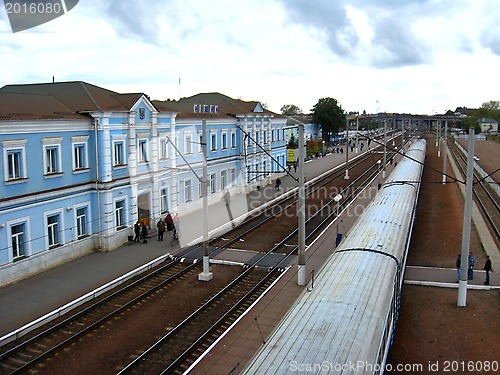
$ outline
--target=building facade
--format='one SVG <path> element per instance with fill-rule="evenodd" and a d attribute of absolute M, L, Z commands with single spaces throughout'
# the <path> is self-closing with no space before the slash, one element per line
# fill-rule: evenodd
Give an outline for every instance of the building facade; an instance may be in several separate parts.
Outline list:
<path fill-rule="evenodd" d="M 113 250 L 127 241 L 135 222 L 140 221 L 151 227 L 169 210 L 185 214 L 202 208 L 202 124 L 206 123 L 209 203 L 218 202 L 224 192 L 242 193 L 269 182 L 282 172 L 286 162 L 285 118 L 264 109 L 260 103 L 236 100 L 218 93 L 200 94 L 177 101 L 152 101 L 143 93 L 121 94 L 83 82 L 55 83 L 27 85 L 8 85 L 0 89 L 0 138 L 3 181 L 0 185 L 0 284 L 10 282 L 50 266 L 96 250 L 105 251 Z"/>

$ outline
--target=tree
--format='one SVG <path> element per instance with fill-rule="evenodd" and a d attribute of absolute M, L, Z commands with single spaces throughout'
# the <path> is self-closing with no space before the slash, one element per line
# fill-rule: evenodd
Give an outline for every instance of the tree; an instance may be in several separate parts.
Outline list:
<path fill-rule="evenodd" d="M 326 141 L 330 141 L 330 134 L 335 134 L 345 127 L 346 120 L 344 111 L 338 103 L 336 99 L 328 97 L 324 98 L 320 98 L 314 106 L 312 110 L 312 119 L 313 123 L 320 125 L 322 130 L 322 139 Z"/>
<path fill-rule="evenodd" d="M 495 101 L 491 100 L 493 101 L 486 102 L 482 104 L 482 108 L 483 108 L 491 110 L 499 110 L 500 108 L 500 101 Z"/>
<path fill-rule="evenodd" d="M 284 104 L 281 109 L 281 113 L 286 116 L 290 116 L 299 115 L 303 114 L 303 113 L 302 109 L 297 106 L 293 104 Z"/>

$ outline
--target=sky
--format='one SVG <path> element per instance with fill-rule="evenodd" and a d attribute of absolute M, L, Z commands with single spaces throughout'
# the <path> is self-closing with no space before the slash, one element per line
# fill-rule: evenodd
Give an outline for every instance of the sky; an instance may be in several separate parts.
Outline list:
<path fill-rule="evenodd" d="M 460 107 L 478 108 L 485 102 L 500 98 L 500 0 L 144 0 L 80 0 L 78 4 L 64 15 L 34 28 L 13 33 L 5 7 L 0 2 L 0 85 L 38 83 L 57 81 L 83 81 L 121 93 L 142 92 L 157 100 L 175 99 L 204 92 L 219 92 L 234 98 L 265 103 L 270 110 L 279 113 L 284 104 L 294 104 L 308 114 L 321 97 L 333 97 L 345 111 L 426 114 L 442 113 Z"/>

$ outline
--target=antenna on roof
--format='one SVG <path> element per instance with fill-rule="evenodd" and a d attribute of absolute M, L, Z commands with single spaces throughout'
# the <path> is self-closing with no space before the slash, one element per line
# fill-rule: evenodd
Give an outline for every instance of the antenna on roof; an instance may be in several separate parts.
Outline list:
<path fill-rule="evenodd" d="M 179 78 L 178 85 L 179 83 L 179 88 L 178 92 L 179 90 L 179 96 L 178 94 L 179 101 L 181 97 L 181 78 Z"/>

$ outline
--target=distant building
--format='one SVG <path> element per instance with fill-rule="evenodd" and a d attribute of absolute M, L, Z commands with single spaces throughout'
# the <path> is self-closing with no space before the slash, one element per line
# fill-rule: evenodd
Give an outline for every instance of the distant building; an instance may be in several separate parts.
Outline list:
<path fill-rule="evenodd" d="M 485 133 L 494 134 L 498 133 L 498 123 L 496 120 L 489 118 L 483 118 L 485 117 L 478 119 L 478 124 L 480 125 L 481 129 L 481 133 Z"/>
<path fill-rule="evenodd" d="M 120 94 L 88 83 L 78 81 L 43 84 L 9 85 L 0 88 L 0 155 L 3 180 L 0 184 L 0 285 L 61 262 L 95 250 L 107 251 L 115 249 L 126 241 L 136 220 L 151 226 L 169 210 L 187 214 L 201 207 L 201 184 L 192 169 L 201 177 L 202 164 L 201 129 L 203 119 L 207 126 L 209 188 L 209 202 L 219 201 L 222 191 L 243 192 L 270 181 L 275 173 L 281 173 L 286 163 L 286 141 L 284 137 L 286 118 L 264 109 L 260 103 L 233 99 L 218 93 L 201 94 L 175 101 L 152 101 L 143 93 Z"/>

